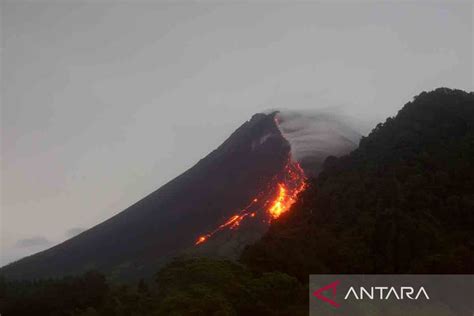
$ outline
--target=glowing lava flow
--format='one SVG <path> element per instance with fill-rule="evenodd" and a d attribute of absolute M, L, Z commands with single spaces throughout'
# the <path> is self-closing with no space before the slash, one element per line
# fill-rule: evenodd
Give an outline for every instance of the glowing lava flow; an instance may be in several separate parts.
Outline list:
<path fill-rule="evenodd" d="M 257 212 L 263 212 L 264 218 L 267 218 L 267 222 L 277 219 L 280 215 L 288 211 L 296 201 L 298 194 L 306 188 L 306 177 L 299 163 L 289 160 L 284 169 L 283 173 L 274 177 L 267 189 L 262 192 L 248 205 L 239 212 L 231 217 L 212 232 L 198 237 L 195 243 L 197 245 L 204 243 L 211 237 L 218 232 L 227 228 L 232 230 L 238 228 L 243 220 L 247 217 L 254 218 Z"/>
<path fill-rule="evenodd" d="M 278 183 L 278 194 L 268 210 L 269 213 L 273 219 L 277 219 L 280 215 L 289 210 L 290 208 L 296 201 L 298 194 L 304 190 L 306 186 L 306 179 L 303 171 L 297 162 L 290 163 L 290 166 L 287 165 L 285 169 L 287 173 L 287 176 L 291 181 Z"/>
<path fill-rule="evenodd" d="M 277 197 L 272 205 L 269 210 L 269 212 L 273 218 L 277 218 L 284 212 L 285 206 L 285 200 L 287 199 L 287 195 L 286 193 L 287 191 L 284 185 L 280 184 L 279 185 L 279 192 Z"/>

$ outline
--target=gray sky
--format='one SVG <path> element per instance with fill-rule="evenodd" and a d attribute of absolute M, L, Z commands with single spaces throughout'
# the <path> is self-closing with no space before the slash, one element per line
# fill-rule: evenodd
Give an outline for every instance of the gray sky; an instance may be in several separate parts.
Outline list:
<path fill-rule="evenodd" d="M 348 114 L 368 122 L 382 121 L 421 91 L 443 86 L 473 90 L 473 3 L 356 3 L 350 4 L 253 2 L 228 4 L 196 3 L 108 3 L 2 2 L 1 25 L 2 44 L 1 93 L 2 186 L 1 215 L 2 264 L 53 245 L 117 213 L 187 169 L 217 146 L 234 130 L 256 112 L 277 107 L 292 109 L 340 106 Z"/>

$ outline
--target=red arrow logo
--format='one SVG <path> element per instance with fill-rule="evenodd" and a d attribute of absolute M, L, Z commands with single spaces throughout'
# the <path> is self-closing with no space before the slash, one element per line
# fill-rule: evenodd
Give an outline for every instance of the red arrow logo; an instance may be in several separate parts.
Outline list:
<path fill-rule="evenodd" d="M 337 287 L 339 285 L 340 281 L 338 280 L 336 281 L 331 283 L 313 292 L 313 295 L 319 299 L 337 308 L 341 305 L 329 298 L 321 294 L 321 293 L 325 291 L 332 290 L 332 298 L 334 299 L 336 295 Z"/>

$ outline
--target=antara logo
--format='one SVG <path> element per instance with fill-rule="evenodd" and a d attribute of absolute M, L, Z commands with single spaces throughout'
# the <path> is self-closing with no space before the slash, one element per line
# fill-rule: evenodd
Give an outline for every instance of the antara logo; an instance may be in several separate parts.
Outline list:
<path fill-rule="evenodd" d="M 313 292 L 313 295 L 319 299 L 327 303 L 328 303 L 334 307 L 339 307 L 340 305 L 332 299 L 329 298 L 321 294 L 321 293 L 325 291 L 332 290 L 332 296 L 334 299 L 336 295 L 337 287 L 341 281 L 338 280 L 325 286 Z"/>
<path fill-rule="evenodd" d="M 385 286 L 380 286 L 365 288 L 367 287 L 359 287 L 357 291 L 355 287 L 351 286 L 344 296 L 344 300 L 347 300 L 351 298 L 358 300 L 366 299 L 373 300 L 387 300 L 392 298 L 399 300 L 409 299 L 412 300 L 418 300 L 420 297 L 430 301 L 430 298 L 424 287 L 420 287 L 416 292 L 413 287 L 407 286 L 402 286 L 398 288 Z M 340 279 L 313 292 L 313 296 L 337 308 L 341 305 L 335 301 L 337 291 L 337 287 L 340 283 Z M 332 291 L 332 297 L 330 298 L 322 294 L 322 293 L 328 291 Z"/>
<path fill-rule="evenodd" d="M 359 287 L 359 295 L 354 288 L 355 287 L 350 287 L 344 298 L 346 300 L 352 295 L 355 299 L 360 300 L 366 298 L 373 300 L 375 299 L 386 300 L 390 299 L 392 297 L 398 300 L 402 300 L 406 298 L 413 300 L 417 300 L 422 295 L 428 300 L 430 299 L 424 287 L 419 288 L 415 296 L 415 288 L 407 286 L 403 286 L 398 289 L 394 287 L 388 287 L 382 286 L 380 287 L 369 287 L 370 291 L 363 287 Z"/>

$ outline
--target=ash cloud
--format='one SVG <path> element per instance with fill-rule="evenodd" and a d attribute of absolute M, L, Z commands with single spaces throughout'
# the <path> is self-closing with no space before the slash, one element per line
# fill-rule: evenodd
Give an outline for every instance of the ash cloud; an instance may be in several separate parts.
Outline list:
<path fill-rule="evenodd" d="M 362 135 L 355 121 L 347 116 L 326 110 L 318 110 L 290 111 L 282 110 L 277 113 L 276 118 L 281 132 L 290 144 L 293 158 L 302 164 L 303 168 L 317 173 L 320 169 L 325 159 L 329 156 L 340 156 L 348 153 L 358 147 L 359 142 Z"/>

